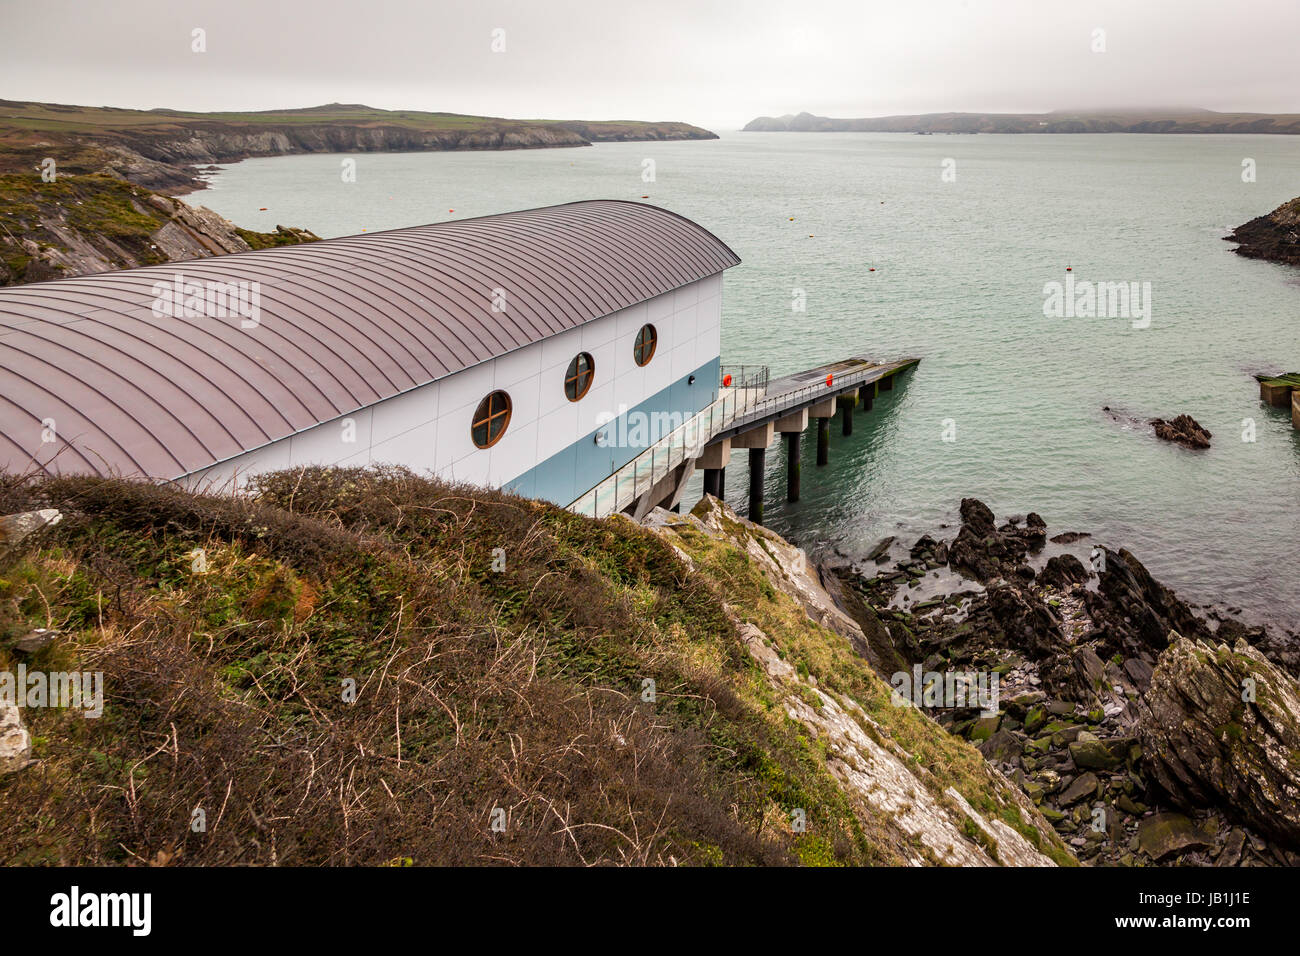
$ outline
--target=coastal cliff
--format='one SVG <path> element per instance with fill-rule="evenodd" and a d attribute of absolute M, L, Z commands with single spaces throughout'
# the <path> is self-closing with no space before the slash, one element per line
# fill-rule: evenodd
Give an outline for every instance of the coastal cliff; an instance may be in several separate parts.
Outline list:
<path fill-rule="evenodd" d="M 1028 114 L 941 113 L 863 118 L 834 118 L 805 113 L 759 117 L 746 124 L 742 131 L 791 132 L 836 132 L 855 131 L 925 133 L 1031 133 L 1072 134 L 1083 133 L 1236 134 L 1241 133 L 1300 134 L 1300 115 L 1284 114 L 1222 113 L 1206 110 L 1075 112 L 1062 111 Z"/>
<path fill-rule="evenodd" d="M 491 150 L 589 146 L 594 143 L 718 138 L 707 130 L 679 122 L 514 120 L 412 111 L 386 111 L 358 105 L 332 104 L 315 108 L 239 114 L 210 114 L 81 107 L 0 100 L 0 286 L 239 252 L 319 238 L 305 229 L 279 226 L 271 234 L 242 229 L 209 210 L 169 198 L 207 188 L 200 174 L 209 166 L 255 157 L 327 152 Z"/>
<path fill-rule="evenodd" d="M 205 207 L 196 207 L 107 175 L 63 175 L 48 183 L 33 174 L 0 176 L 0 286 L 67 277 L 161 263 L 181 261 L 318 239 L 308 231 L 280 226 L 272 234 L 241 229 Z"/>
<path fill-rule="evenodd" d="M 0 100 L 0 173 L 33 169 L 46 157 L 54 157 L 71 173 L 103 172 L 173 196 L 206 187 L 199 175 L 202 166 L 259 157 L 307 153 L 406 151 L 495 150 L 590 146 L 595 142 L 717 139 L 710 131 L 683 122 L 522 120 L 415 111 L 388 111 L 355 104 L 330 104 L 313 108 L 244 113 L 188 113 L 171 110 L 123 110 Z"/>
<path fill-rule="evenodd" d="M 102 673 L 103 717 L 52 707 L 0 711 L 0 855 L 5 863 L 340 864 L 567 864 L 1186 865 L 1300 864 L 1300 699 L 1296 653 L 1285 639 L 1185 605 L 1126 551 L 1113 552 L 1072 531 L 1049 540 L 1037 514 L 997 525 L 987 507 L 968 498 L 955 539 L 885 544 L 877 571 L 818 569 L 802 550 L 708 496 L 687 516 L 656 509 L 641 525 L 621 515 L 597 522 L 538 501 L 420 478 L 400 469 L 306 469 L 261 476 L 245 498 L 206 497 L 163 486 L 106 479 L 0 480 L 0 671 Z M 1001 678 L 990 701 L 936 701 L 899 688 L 919 671 L 939 674 L 945 694 L 981 673 Z M 1071 553 L 1081 541 L 1098 556 L 1091 569 Z M 193 829 L 196 807 L 221 825 Z"/>
<path fill-rule="evenodd" d="M 1029 798 L 966 743 L 912 706 L 899 706 L 859 653 L 862 630 L 834 606 L 802 552 L 710 498 L 688 517 L 657 511 L 646 528 L 622 516 L 597 522 L 534 500 L 414 477 L 402 470 L 310 470 L 263 476 L 250 498 L 206 498 L 164 486 L 101 479 L 0 480 L 0 514 L 21 513 L 22 537 L 0 538 L 0 671 L 102 673 L 103 716 L 45 706 L 0 712 L 0 861 L 9 864 L 453 864 L 628 865 L 843 864 L 1072 865 L 1076 861 Z"/>
<path fill-rule="evenodd" d="M 1240 255 L 1300 267 L 1300 196 L 1283 204 L 1270 213 L 1256 218 L 1236 228 L 1225 240 L 1240 244 L 1234 251 Z"/>

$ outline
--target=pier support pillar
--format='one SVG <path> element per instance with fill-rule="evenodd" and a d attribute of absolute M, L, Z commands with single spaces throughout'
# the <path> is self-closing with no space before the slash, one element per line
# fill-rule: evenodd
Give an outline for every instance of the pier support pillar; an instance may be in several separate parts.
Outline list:
<path fill-rule="evenodd" d="M 787 470 L 787 502 L 797 502 L 800 497 L 800 489 L 801 467 L 800 455 L 802 434 L 798 432 L 783 432 L 786 448 Z"/>
<path fill-rule="evenodd" d="M 891 374 L 879 380 L 878 381 L 880 390 L 885 391 L 893 390 L 893 381 L 894 375 Z"/>
<path fill-rule="evenodd" d="M 725 467 L 729 462 L 731 450 L 731 439 L 723 439 L 706 447 L 701 455 L 695 462 L 696 468 L 702 469 L 704 474 L 703 492 L 725 501 Z"/>
<path fill-rule="evenodd" d="M 775 429 L 773 421 L 753 428 L 748 431 L 736 436 L 731 439 L 731 447 L 736 449 L 745 448 L 752 450 L 756 448 L 765 448 L 773 443 L 775 435 Z"/>
<path fill-rule="evenodd" d="M 787 501 L 798 502 L 800 493 L 800 451 L 802 434 L 809 424 L 809 413 L 806 408 L 776 420 L 775 429 L 785 437 L 787 465 Z"/>
<path fill-rule="evenodd" d="M 729 462 L 732 444 L 730 439 L 722 439 L 707 446 L 696 461 L 696 467 L 705 470 L 715 470 L 725 468 Z"/>
<path fill-rule="evenodd" d="M 1291 405 L 1291 386 L 1284 384 L 1270 384 L 1260 381 L 1260 399 L 1273 407 L 1286 408 Z"/>
<path fill-rule="evenodd" d="M 749 498 L 749 520 L 757 524 L 763 524 L 763 494 L 766 448 L 762 447 L 749 448 L 750 493 Z"/>
<path fill-rule="evenodd" d="M 831 396 L 811 407 L 808 411 L 810 416 L 817 419 L 817 466 L 823 466 L 829 463 L 829 428 L 830 420 L 835 414 L 837 404 L 835 397 Z"/>
<path fill-rule="evenodd" d="M 842 435 L 849 436 L 852 434 L 853 426 L 853 415 L 855 400 L 855 396 L 851 394 L 846 396 L 840 396 L 838 400 L 841 414 Z"/>
<path fill-rule="evenodd" d="M 703 493 L 720 499 L 723 497 L 722 488 L 722 469 L 718 468 L 705 468 L 703 474 Z"/>
<path fill-rule="evenodd" d="M 859 399 L 862 405 L 862 411 L 869 412 L 872 410 L 874 399 L 877 393 L 877 382 L 872 382 L 861 386 L 859 390 Z"/>

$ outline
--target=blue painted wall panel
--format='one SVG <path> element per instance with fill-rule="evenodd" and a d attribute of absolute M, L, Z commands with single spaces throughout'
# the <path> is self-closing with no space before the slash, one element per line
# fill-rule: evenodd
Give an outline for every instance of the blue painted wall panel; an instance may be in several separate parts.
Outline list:
<path fill-rule="evenodd" d="M 508 483 L 505 489 L 521 495 L 543 499 L 566 506 L 638 455 L 670 430 L 672 422 L 654 418 L 654 413 L 680 413 L 684 418 L 697 414 L 717 398 L 720 359 L 714 359 L 694 371 L 695 385 L 689 384 L 689 376 L 685 376 L 626 412 L 618 418 L 586 435 L 581 439 Z M 633 447 L 598 445 L 595 440 L 597 432 L 641 438 L 629 421 L 635 423 L 638 419 L 647 420 L 645 445 L 639 442 Z"/>

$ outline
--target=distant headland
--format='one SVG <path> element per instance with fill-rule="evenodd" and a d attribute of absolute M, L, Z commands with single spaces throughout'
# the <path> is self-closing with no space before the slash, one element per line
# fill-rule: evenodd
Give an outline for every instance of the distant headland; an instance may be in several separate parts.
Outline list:
<path fill-rule="evenodd" d="M 52 155 L 62 170 L 72 173 L 106 173 L 173 196 L 204 188 L 198 166 L 234 162 L 247 158 L 314 152 L 488 150 L 589 146 L 596 142 L 717 139 L 716 133 L 679 121 L 605 121 L 512 119 L 410 110 L 390 111 L 357 104 L 330 104 L 316 107 L 255 112 L 198 113 L 164 109 L 140 110 L 0 100 L 0 173 L 29 172 Z"/>
<path fill-rule="evenodd" d="M 830 118 L 804 112 L 776 117 L 759 117 L 746 124 L 741 131 L 814 132 L 884 132 L 969 134 L 974 133 L 1063 133 L 1300 134 L 1300 114 L 1225 113 L 1199 109 L 1126 110 L 1012 114 L 955 112 L 861 118 Z"/>

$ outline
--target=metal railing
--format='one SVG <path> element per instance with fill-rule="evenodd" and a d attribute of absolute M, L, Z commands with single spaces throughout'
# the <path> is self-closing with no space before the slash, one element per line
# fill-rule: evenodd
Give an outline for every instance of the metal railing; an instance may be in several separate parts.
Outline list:
<path fill-rule="evenodd" d="M 737 373 L 732 371 L 733 386 L 720 389 L 720 397 L 699 413 L 647 448 L 568 506 L 570 510 L 592 517 L 603 517 L 622 510 L 689 458 L 699 457 L 705 447 L 724 431 L 737 432 L 776 416 L 780 412 L 840 394 L 906 367 L 904 362 L 864 367 L 860 370 L 835 376 L 830 387 L 822 380 L 770 398 L 764 397 L 767 385 L 766 367 L 748 367 L 755 372 L 744 381 L 755 383 L 736 387 Z M 760 380 L 758 369 L 764 372 Z"/>
<path fill-rule="evenodd" d="M 647 448 L 568 506 L 570 510 L 592 517 L 603 517 L 622 510 L 689 458 L 698 457 L 716 434 L 734 421 L 737 414 L 757 400 L 753 388 L 722 388 L 720 397 L 703 410 Z"/>
<path fill-rule="evenodd" d="M 755 389 L 765 392 L 769 384 L 770 370 L 768 366 L 741 365 L 724 365 L 719 368 L 719 381 L 720 387 L 729 387 Z"/>
<path fill-rule="evenodd" d="M 795 409 L 819 399 L 830 398 L 897 371 L 897 363 L 887 363 L 882 365 L 874 365 L 855 371 L 834 376 L 829 387 L 824 379 L 791 391 L 757 401 L 726 428 L 729 430 L 742 430 L 747 426 L 761 422 L 788 409 Z"/>

